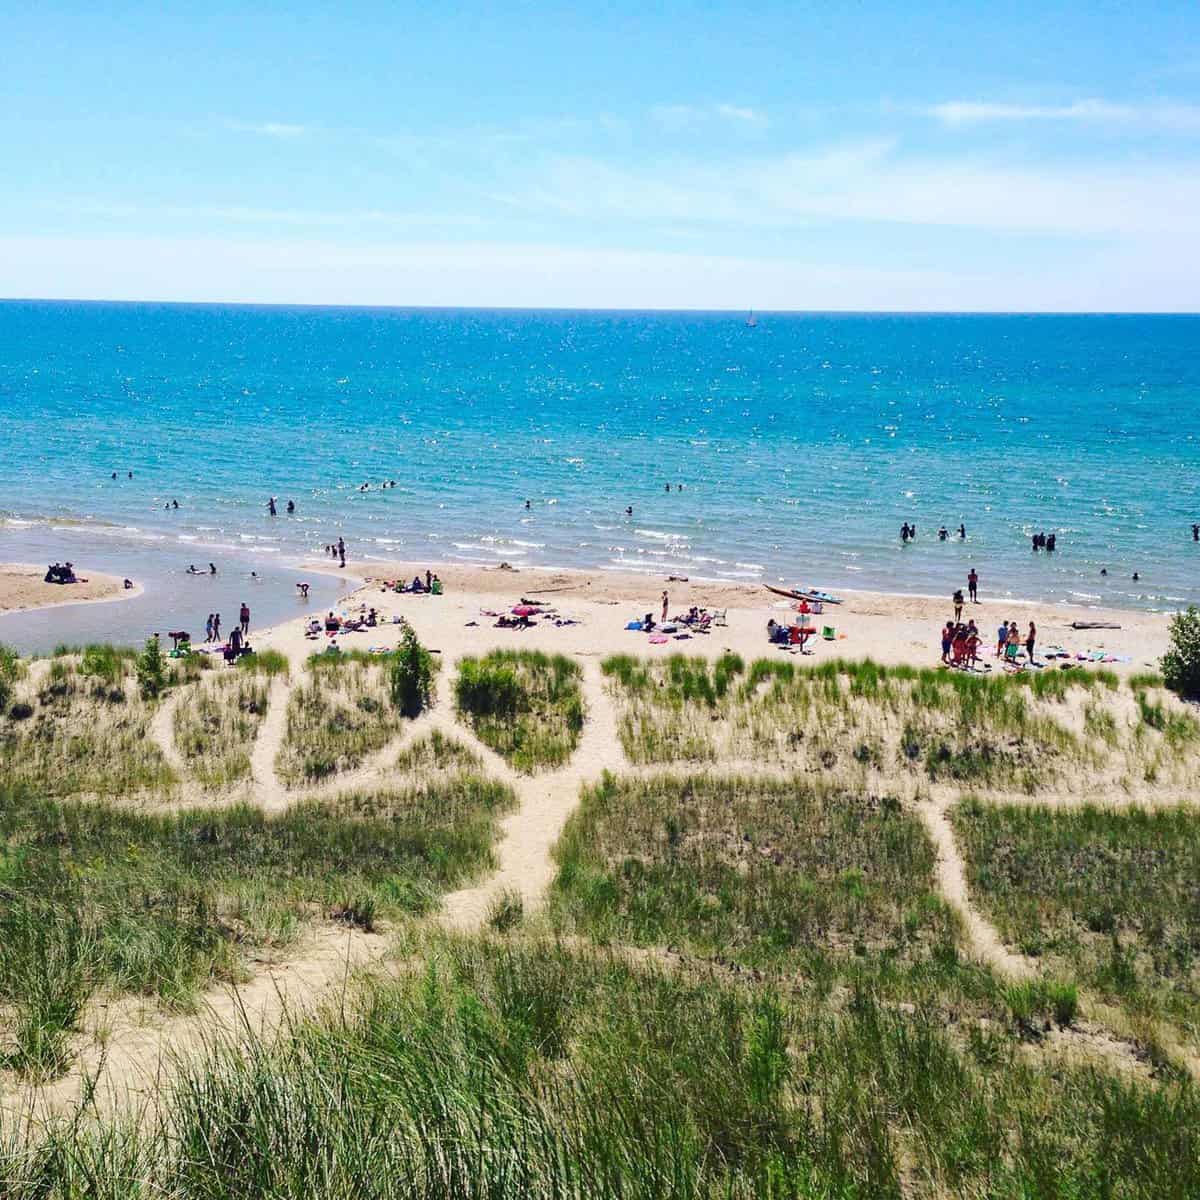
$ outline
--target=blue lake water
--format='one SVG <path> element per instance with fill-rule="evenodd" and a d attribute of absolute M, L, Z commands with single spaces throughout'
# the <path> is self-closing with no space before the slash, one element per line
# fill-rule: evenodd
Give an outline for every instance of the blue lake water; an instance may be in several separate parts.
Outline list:
<path fill-rule="evenodd" d="M 959 587 L 974 564 L 991 594 L 1161 609 L 1200 599 L 1200 547 L 1190 533 L 1200 516 L 1200 316 L 761 315 L 752 329 L 741 314 L 393 310 L 0 302 L 0 558 L 19 559 L 33 529 L 39 546 L 78 536 L 170 571 L 209 558 L 237 570 L 288 567 L 344 536 L 353 566 L 390 558 L 580 566 L 941 594 Z M 1037 529 L 1058 535 L 1057 554 L 1033 554 L 1028 538 Z M 939 542 L 936 529 L 963 522 L 969 538 Z M 897 532 L 903 520 L 917 523 L 917 542 L 902 547 Z M 279 497 L 280 517 L 266 514 L 268 496 Z"/>

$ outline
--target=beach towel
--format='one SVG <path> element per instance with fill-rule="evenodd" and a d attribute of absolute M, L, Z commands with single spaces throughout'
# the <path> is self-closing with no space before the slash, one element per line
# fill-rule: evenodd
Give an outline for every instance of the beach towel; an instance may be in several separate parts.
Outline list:
<path fill-rule="evenodd" d="M 624 629 L 631 631 L 640 631 L 643 629 L 643 625 L 641 621 L 635 620 L 627 623 Z"/>
<path fill-rule="evenodd" d="M 662 644 L 668 642 L 668 637 L 660 634 L 654 634 L 649 639 L 650 644 Z"/>

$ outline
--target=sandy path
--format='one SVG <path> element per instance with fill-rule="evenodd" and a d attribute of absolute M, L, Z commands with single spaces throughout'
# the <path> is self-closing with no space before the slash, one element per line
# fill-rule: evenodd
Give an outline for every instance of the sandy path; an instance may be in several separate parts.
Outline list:
<path fill-rule="evenodd" d="M 936 877 L 942 896 L 961 914 L 969 949 L 981 962 L 1001 975 L 1016 980 L 1030 978 L 1038 972 L 1026 957 L 1010 951 L 997 931 L 974 906 L 970 899 L 965 865 L 947 813 L 951 798 L 943 797 L 917 803 L 915 810 L 923 822 L 937 852 Z"/>
<path fill-rule="evenodd" d="M 605 693 L 598 661 L 593 659 L 584 662 L 582 690 L 588 717 L 572 760 L 559 770 L 528 777 L 508 772 L 506 779 L 518 794 L 519 808 L 501 823 L 501 840 L 497 848 L 498 870 L 480 885 L 445 896 L 441 919 L 451 928 L 468 929 L 483 923 L 492 902 L 503 892 L 519 893 L 527 911 L 538 907 L 556 871 L 550 851 L 579 800 L 581 785 L 598 777 L 605 767 L 618 767 L 623 763 L 614 708 Z M 486 750 L 468 730 L 456 727 L 456 734 L 477 750 Z"/>
<path fill-rule="evenodd" d="M 276 775 L 274 764 L 286 734 L 287 709 L 291 686 L 288 680 L 278 676 L 273 679 L 268 695 L 268 708 L 251 753 L 252 802 L 266 813 L 278 813 L 284 811 L 293 799 Z"/>
<path fill-rule="evenodd" d="M 175 689 L 159 707 L 149 725 L 148 733 L 169 766 L 182 780 L 190 774 L 186 759 L 179 751 L 175 741 L 173 724 L 176 711 L 190 690 L 187 686 Z"/>
<path fill-rule="evenodd" d="M 285 1016 L 290 1020 L 310 1012 L 319 999 L 328 999 L 335 988 L 345 986 L 352 972 L 377 960 L 388 946 L 385 938 L 354 929 L 323 927 L 308 937 L 303 953 L 263 969 L 246 984 L 211 991 L 202 998 L 200 1012 L 186 1017 L 164 1014 L 135 999 L 121 999 L 100 1010 L 97 1029 L 68 1074 L 44 1088 L 22 1088 L 18 1082 L 0 1093 L 0 1110 L 34 1122 L 69 1110 L 91 1089 L 99 1112 L 111 1112 L 124 1105 L 155 1104 L 182 1061 L 202 1053 L 221 1037 L 245 1033 L 268 1037 L 279 1028 Z"/>

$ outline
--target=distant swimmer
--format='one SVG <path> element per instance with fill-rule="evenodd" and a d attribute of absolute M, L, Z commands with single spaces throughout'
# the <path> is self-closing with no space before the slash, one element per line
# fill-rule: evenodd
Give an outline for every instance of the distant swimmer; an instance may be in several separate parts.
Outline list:
<path fill-rule="evenodd" d="M 526 499 L 524 505 L 525 510 L 531 510 L 531 501 L 528 499 Z"/>
<path fill-rule="evenodd" d="M 1100 571 L 1100 575 L 1106 577 L 1108 573 L 1106 568 L 1102 567 Z"/>
<path fill-rule="evenodd" d="M 186 573 L 192 575 L 199 575 L 204 573 L 196 568 L 194 564 L 189 564 Z"/>
<path fill-rule="evenodd" d="M 669 493 L 671 491 L 671 487 L 670 483 L 666 483 L 665 486 L 665 491 Z"/>
<path fill-rule="evenodd" d="M 177 499 L 173 499 L 171 503 L 173 509 L 177 509 L 180 507 Z"/>
<path fill-rule="evenodd" d="M 259 578 L 255 570 L 251 570 L 250 575 L 251 580 L 258 582 Z"/>
<path fill-rule="evenodd" d="M 289 499 L 286 506 L 286 510 L 289 515 L 294 514 L 296 510 L 296 506 L 293 500 Z"/>
<path fill-rule="evenodd" d="M 633 515 L 633 510 L 632 506 L 627 506 L 625 511 L 626 515 Z"/>
<path fill-rule="evenodd" d="M 270 516 L 275 517 L 277 514 L 276 500 L 273 496 L 268 499 L 267 506 L 268 512 Z"/>
<path fill-rule="evenodd" d="M 947 529 L 944 525 L 939 528 L 938 534 L 939 540 L 946 541 L 949 535 Z"/>
<path fill-rule="evenodd" d="M 117 478 L 117 472 L 113 470 L 111 477 L 114 480 L 118 479 Z"/>
<path fill-rule="evenodd" d="M 131 479 L 133 478 L 133 473 L 130 469 L 127 473 L 127 477 Z"/>
<path fill-rule="evenodd" d="M 960 524 L 958 531 L 958 535 L 960 539 L 965 539 L 966 535 L 965 524 Z"/>
<path fill-rule="evenodd" d="M 1135 571 L 1132 576 L 1132 580 L 1135 582 L 1139 581 L 1140 577 L 1139 573 Z"/>
<path fill-rule="evenodd" d="M 1193 541 L 1200 542 L 1200 524 L 1192 524 L 1192 531 Z"/>

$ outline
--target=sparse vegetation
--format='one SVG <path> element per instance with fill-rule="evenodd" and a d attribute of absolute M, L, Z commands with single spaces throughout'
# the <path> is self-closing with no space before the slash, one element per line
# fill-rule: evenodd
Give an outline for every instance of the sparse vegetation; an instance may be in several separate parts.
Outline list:
<path fill-rule="evenodd" d="M 266 680 L 256 672 L 241 668 L 237 671 L 212 672 L 181 699 L 174 713 L 173 734 L 176 746 L 199 782 L 208 789 L 226 788 L 250 776 L 250 751 L 268 707 L 268 688 Z"/>
<path fill-rule="evenodd" d="M 25 784 L 48 796 L 88 795 L 125 798 L 145 794 L 163 795 L 174 783 L 174 775 L 147 734 L 154 707 L 141 698 L 132 655 L 119 653 L 113 656 L 87 648 L 79 655 L 52 658 L 35 695 L 13 707 L 9 719 L 0 726 L 0 778 L 12 785 Z M 86 657 L 92 674 L 84 674 L 81 668 Z"/>
<path fill-rule="evenodd" d="M 495 650 L 480 658 L 468 657 L 461 660 L 454 690 L 459 715 L 468 722 L 482 741 L 503 756 L 517 770 L 529 772 L 565 764 L 576 747 L 584 722 L 583 702 L 579 684 L 581 672 L 577 663 L 560 654 L 550 655 L 535 651 Z"/>
<path fill-rule="evenodd" d="M 1171 733 L 1140 740 L 1125 716 L 1115 674 L 1102 671 L 1047 671 L 990 675 L 833 660 L 811 667 L 780 659 L 757 660 L 747 667 L 736 655 L 726 655 L 714 661 L 680 656 L 654 661 L 614 655 L 602 665 L 620 707 L 620 733 L 627 756 L 636 763 L 739 761 L 773 763 L 871 787 L 869 772 L 908 782 L 909 792 L 923 780 L 1030 793 L 1077 783 L 1085 771 L 1109 770 L 1114 779 L 1143 778 L 1151 767 L 1181 780 L 1196 767 L 1194 751 L 1181 734 L 1195 722 L 1173 701 L 1167 708 Z M 1090 737 L 1077 736 L 1077 722 Z"/>
<path fill-rule="evenodd" d="M 289 701 L 284 742 L 275 764 L 278 775 L 290 788 L 315 783 L 360 766 L 368 755 L 381 750 L 399 730 L 401 718 L 391 701 L 386 661 L 368 656 L 318 654 L 307 659 L 308 681 L 294 687 Z"/>
<path fill-rule="evenodd" d="M 479 756 L 460 742 L 443 734 L 440 730 L 435 729 L 404 748 L 398 755 L 393 768 L 396 773 L 414 775 L 427 775 L 433 772 L 460 770 L 480 771 L 482 764 Z"/>

